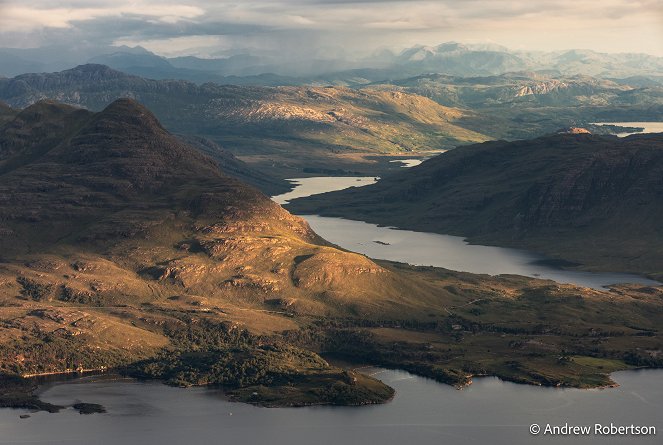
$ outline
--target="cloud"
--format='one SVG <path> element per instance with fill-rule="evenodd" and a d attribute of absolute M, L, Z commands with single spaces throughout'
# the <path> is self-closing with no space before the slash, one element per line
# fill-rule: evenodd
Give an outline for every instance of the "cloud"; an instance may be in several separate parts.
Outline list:
<path fill-rule="evenodd" d="M 527 1 L 493 0 L 195 0 L 184 2 L 180 0 L 70 0 L 62 1 L 30 0 L 0 0 L 0 40 L 16 46 L 35 45 L 75 40 L 101 44 L 120 42 L 141 44 L 163 54 L 212 53 L 238 48 L 261 48 L 314 54 L 321 47 L 335 46 L 350 52 L 370 52 L 379 47 L 399 48 L 415 43 L 434 44 L 449 40 L 468 41 L 496 41 L 512 47 L 551 49 L 587 47 L 605 51 L 638 51 L 663 54 L 663 2 L 656 0 L 534 0 Z"/>
<path fill-rule="evenodd" d="M 2 11 L 0 18 L 0 28 L 3 32 L 12 31 L 30 31 L 43 28 L 71 28 L 76 23 L 103 18 L 123 17 L 132 16 L 141 17 L 146 21 L 155 20 L 167 23 L 176 23 L 182 20 L 191 19 L 202 16 L 205 11 L 201 7 L 178 4 L 164 5 L 149 1 L 144 1 L 125 3 L 120 2 L 104 5 L 99 2 L 73 2 L 62 6 L 54 7 L 47 5 L 37 4 L 31 5 L 27 2 L 15 3 L 11 1 L 6 1 L 0 7 Z"/>

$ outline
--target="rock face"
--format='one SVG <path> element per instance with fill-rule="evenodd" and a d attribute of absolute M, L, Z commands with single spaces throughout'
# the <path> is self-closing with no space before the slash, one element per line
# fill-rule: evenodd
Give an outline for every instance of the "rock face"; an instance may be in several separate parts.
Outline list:
<path fill-rule="evenodd" d="M 557 132 L 557 133 L 576 134 L 591 134 L 591 133 L 588 129 L 579 127 L 570 127 L 568 128 L 562 129 Z"/>
<path fill-rule="evenodd" d="M 329 194 L 323 202 L 312 199 L 293 202 L 292 207 L 299 211 L 313 211 L 423 230 L 464 235 L 480 241 L 530 247 L 590 264 L 610 268 L 655 273 L 663 271 L 662 240 L 659 221 L 663 213 L 663 136 L 659 134 L 633 136 L 626 138 L 594 136 L 579 128 L 563 133 L 527 141 L 507 142 L 499 141 L 459 148 L 431 159 L 418 166 L 385 178 L 375 185 Z"/>

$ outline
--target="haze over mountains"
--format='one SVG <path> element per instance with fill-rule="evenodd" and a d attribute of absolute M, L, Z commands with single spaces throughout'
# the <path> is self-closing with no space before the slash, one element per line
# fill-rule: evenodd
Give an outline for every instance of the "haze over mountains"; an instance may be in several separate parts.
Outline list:
<path fill-rule="evenodd" d="M 20 109 L 42 99 L 52 99 L 98 111 L 119 97 L 133 97 L 148 105 L 172 132 L 210 139 L 236 155 L 271 168 L 277 166 L 282 177 L 290 177 L 304 168 L 358 170 L 346 157 L 358 153 L 386 153 L 448 149 L 461 144 L 493 139 L 514 139 L 533 137 L 573 125 L 588 126 L 591 122 L 612 121 L 655 121 L 663 118 L 663 87 L 642 77 L 619 80 L 609 80 L 586 76 L 553 76 L 548 74 L 528 72 L 479 77 L 461 77 L 438 74 L 427 74 L 398 80 L 375 82 L 354 88 L 334 86 L 321 87 L 305 86 L 276 87 L 219 85 L 214 83 L 200 85 L 182 80 L 153 80 L 123 73 L 103 65 L 90 64 L 57 73 L 27 74 L 0 80 L 0 100 Z"/>
<path fill-rule="evenodd" d="M 28 72 L 53 72 L 88 63 L 103 64 L 127 73 L 158 79 L 183 79 L 201 83 L 211 81 L 236 84 L 281 85 L 309 83 L 364 83 L 409 77 L 427 73 L 436 73 L 458 76 L 488 76 L 520 71 L 536 71 L 555 76 L 587 75 L 606 79 L 641 76 L 647 81 L 660 84 L 662 80 L 663 58 L 644 54 L 609 54 L 588 50 L 574 50 L 554 52 L 514 51 L 498 45 L 477 45 L 449 42 L 434 46 L 415 46 L 398 53 L 384 50 L 370 57 L 348 60 L 338 59 L 336 55 L 314 60 L 304 58 L 299 62 L 288 59 L 285 63 L 280 55 L 262 52 L 258 54 L 242 53 L 219 59 L 205 59 L 192 56 L 169 58 L 159 56 L 140 47 L 86 47 L 82 48 L 48 47 L 29 49 L 0 48 L 0 74 L 9 77 Z"/>
<path fill-rule="evenodd" d="M 382 88 L 357 90 L 344 87 L 258 87 L 209 84 L 198 85 L 185 81 L 156 81 L 125 74 L 101 65 L 85 65 L 67 71 L 49 74 L 28 74 L 9 79 L 0 79 L 0 99 L 19 109 L 43 99 L 52 99 L 98 111 L 118 98 L 133 97 L 151 108 L 170 131 L 210 139 L 237 155 L 260 157 L 272 167 L 275 159 L 286 168 L 295 165 L 300 172 L 303 167 L 330 168 L 328 160 L 358 153 L 387 153 L 452 148 L 458 144 L 487 140 L 487 136 L 458 124 L 472 112 L 443 106 L 426 97 Z"/>

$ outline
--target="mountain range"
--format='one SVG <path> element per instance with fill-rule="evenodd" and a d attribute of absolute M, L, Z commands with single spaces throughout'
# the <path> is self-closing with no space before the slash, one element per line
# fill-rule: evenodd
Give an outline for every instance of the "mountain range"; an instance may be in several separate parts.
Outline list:
<path fill-rule="evenodd" d="M 352 156 L 357 153 L 388 153 L 451 148 L 459 144 L 486 140 L 487 136 L 455 124 L 471 112 L 441 105 L 426 97 L 404 92 L 368 88 L 359 90 L 342 87 L 258 87 L 208 84 L 200 85 L 185 81 L 152 80 L 122 73 L 102 65 L 86 65 L 58 73 L 21 75 L 10 79 L 0 79 L 0 99 L 15 107 L 22 108 L 43 99 L 52 99 L 94 110 L 102 109 L 114 100 L 123 97 L 133 97 L 149 106 L 169 130 L 177 133 L 206 137 L 237 155 L 253 156 L 271 165 L 275 157 L 291 176 L 296 169 L 301 173 L 302 166 L 328 168 L 330 159 Z"/>
<path fill-rule="evenodd" d="M 285 62 L 282 55 L 271 53 L 240 53 L 221 58 L 201 58 L 192 56 L 165 58 L 140 47 L 49 47 L 29 49 L 0 48 L 0 74 L 9 77 L 29 72 L 59 71 L 78 65 L 90 63 L 103 64 L 131 74 L 158 79 L 184 79 L 199 83 L 210 82 L 261 85 L 296 85 L 314 83 L 340 82 L 344 84 L 381 81 L 434 73 L 458 76 L 489 76 L 518 71 L 540 71 L 553 76 L 565 76 L 584 75 L 602 78 L 623 78 L 637 76 L 660 85 L 662 80 L 663 58 L 644 54 L 611 54 L 579 49 L 552 52 L 514 51 L 500 45 L 449 42 L 434 46 L 416 45 L 396 53 L 385 49 L 371 56 L 349 59 L 340 58 L 334 53 L 312 60 L 289 57 Z"/>
<path fill-rule="evenodd" d="M 304 169 L 349 171 L 366 170 L 364 174 L 381 174 L 368 162 L 360 162 L 359 153 L 376 154 L 438 150 L 490 139 L 516 139 L 529 138 L 571 126 L 589 126 L 594 122 L 627 121 L 658 121 L 663 119 L 663 86 L 643 85 L 640 78 L 633 79 L 636 85 L 585 76 L 555 76 L 532 72 L 511 73 L 485 77 L 460 77 L 437 74 L 430 74 L 386 82 L 377 82 L 354 88 L 335 86 L 320 87 L 308 86 L 271 87 L 221 85 L 212 83 L 200 85 L 180 80 L 153 80 L 123 73 L 102 65 L 85 65 L 57 73 L 20 75 L 10 79 L 0 79 L 0 99 L 17 108 L 25 107 L 42 99 L 52 99 L 99 111 L 115 99 L 132 96 L 149 106 L 169 130 L 181 134 L 206 137 L 242 159 L 284 178 L 300 176 Z M 595 126 L 592 131 L 610 131 Z"/>
<path fill-rule="evenodd" d="M 567 76 L 551 75 L 538 72 L 514 72 L 501 75 L 482 77 L 458 77 L 439 74 L 428 74 L 393 81 L 383 84 L 371 84 L 372 88 L 383 88 L 411 93 L 430 98 L 438 103 L 446 106 L 471 110 L 475 113 L 468 114 L 459 121 L 460 125 L 489 135 L 494 139 L 523 139 L 550 133 L 564 127 L 578 126 L 591 128 L 593 132 L 611 132 L 610 128 L 594 126 L 594 122 L 663 121 L 663 88 L 660 84 L 644 82 L 638 78 L 611 80 L 581 75 Z"/>

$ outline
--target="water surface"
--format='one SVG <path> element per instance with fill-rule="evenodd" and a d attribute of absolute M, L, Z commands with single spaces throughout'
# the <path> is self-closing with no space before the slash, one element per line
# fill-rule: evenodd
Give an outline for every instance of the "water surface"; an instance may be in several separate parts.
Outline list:
<path fill-rule="evenodd" d="M 663 132 L 663 122 L 598 122 L 594 125 L 613 125 L 627 127 L 634 127 L 643 128 L 643 131 L 639 132 L 625 132 L 617 133 L 616 136 L 621 137 L 625 137 L 634 134 L 654 133 L 658 133 Z"/>
<path fill-rule="evenodd" d="M 637 275 L 618 273 L 599 273 L 565 270 L 541 263 L 546 258 L 535 253 L 516 249 L 468 244 L 463 237 L 396 229 L 359 221 L 315 215 L 299 215 L 307 220 L 314 231 L 327 240 L 349 250 L 367 255 L 373 258 L 404 262 L 415 265 L 434 266 L 459 271 L 493 275 L 506 274 L 514 274 L 551 280 L 599 289 L 612 284 L 623 283 L 636 283 L 646 285 L 659 285 L 660 283 Z M 296 186 L 294 190 L 286 194 L 273 197 L 276 202 L 283 203 L 291 199 L 357 186 L 369 185 L 375 182 L 375 178 L 371 177 L 352 178 L 348 177 L 321 177 L 315 178 L 292 179 Z"/>
<path fill-rule="evenodd" d="M 422 163 L 424 159 L 400 159 L 396 160 L 392 160 L 389 162 L 394 163 L 399 163 L 403 164 L 402 167 L 407 168 L 413 167 L 418 165 Z"/>
<path fill-rule="evenodd" d="M 378 178 L 374 177 L 309 177 L 307 178 L 298 178 L 288 179 L 291 183 L 295 185 L 295 188 L 289 192 L 272 197 L 272 200 L 280 204 L 285 204 L 294 199 L 337 190 L 341 190 L 353 187 L 359 187 L 376 183 Z"/>
<path fill-rule="evenodd" d="M 590 425 L 601 423 L 652 425 L 663 429 L 663 370 L 616 373 L 613 377 L 622 385 L 618 388 L 599 390 L 556 389 L 513 384 L 494 378 L 478 378 L 471 387 L 461 390 L 401 371 L 373 369 L 374 375 L 397 390 L 394 400 L 388 404 L 364 407 L 261 408 L 227 401 L 220 392 L 212 390 L 172 388 L 159 383 L 139 383 L 134 381 L 85 383 L 76 381 L 52 385 L 42 393 L 42 398 L 50 403 L 70 404 L 80 400 L 105 405 L 107 413 L 84 416 L 71 409 L 54 414 L 40 412 L 22 420 L 17 417 L 27 411 L 0 409 L 0 444 L 138 445 L 256 444 L 291 445 L 327 444 L 432 445 L 463 445 L 467 444 L 508 445 L 551 443 L 614 444 L 622 443 L 661 444 L 660 437 L 615 438 L 593 437 L 551 439 L 546 437 L 532 437 L 528 431 L 531 423 Z"/>

